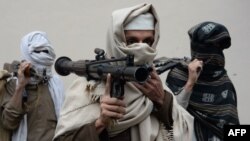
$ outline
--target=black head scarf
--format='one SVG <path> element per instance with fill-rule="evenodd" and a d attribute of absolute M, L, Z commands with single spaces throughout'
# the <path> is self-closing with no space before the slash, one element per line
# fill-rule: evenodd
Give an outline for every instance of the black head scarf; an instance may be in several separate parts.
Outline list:
<path fill-rule="evenodd" d="M 223 50 L 230 47 L 231 45 L 231 38 L 227 29 L 225 26 L 218 23 L 212 22 L 203 22 L 191 28 L 188 32 L 189 38 L 190 36 L 191 48 L 191 55 L 192 59 L 198 59 L 203 60 L 204 64 L 203 70 L 200 76 L 200 78 L 212 81 L 218 79 L 224 75 L 225 71 L 224 67 L 225 65 L 225 60 L 223 52 Z"/>

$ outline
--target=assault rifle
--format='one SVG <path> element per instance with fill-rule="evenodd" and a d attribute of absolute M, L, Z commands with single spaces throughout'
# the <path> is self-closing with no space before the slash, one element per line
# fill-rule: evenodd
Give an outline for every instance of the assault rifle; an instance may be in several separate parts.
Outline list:
<path fill-rule="evenodd" d="M 182 65 L 187 66 L 188 64 L 191 60 L 191 59 L 187 57 L 181 58 L 173 58 L 161 57 L 159 58 L 154 60 L 153 63 L 156 69 L 156 71 L 159 75 L 170 69 L 171 69 L 179 65 Z"/>

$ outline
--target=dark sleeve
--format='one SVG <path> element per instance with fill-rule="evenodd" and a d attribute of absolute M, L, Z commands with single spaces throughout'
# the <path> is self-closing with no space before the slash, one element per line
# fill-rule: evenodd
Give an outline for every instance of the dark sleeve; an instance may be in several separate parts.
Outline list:
<path fill-rule="evenodd" d="M 11 103 L 10 100 L 14 93 L 15 89 L 15 85 L 16 81 L 14 80 L 10 80 L 10 81 L 6 83 L 4 90 L 2 94 L 3 94 L 3 99 L 1 103 L 1 107 L 2 113 L 1 117 L 2 123 L 4 127 L 10 130 L 14 130 L 14 129 L 18 128 L 20 123 L 23 118 L 23 116 L 25 113 L 23 109 L 23 107 L 17 107 L 15 103 Z"/>
<path fill-rule="evenodd" d="M 173 122 L 172 115 L 173 102 L 173 98 L 172 94 L 165 90 L 165 94 L 164 99 L 163 106 L 159 106 L 158 104 L 154 103 L 154 108 L 153 112 L 160 121 L 162 121 L 168 130 L 172 129 Z"/>
<path fill-rule="evenodd" d="M 54 139 L 54 141 L 81 141 L 85 140 L 92 141 L 99 141 L 103 140 L 107 141 L 103 138 L 107 138 L 108 136 L 108 134 L 105 129 L 100 135 L 100 137 L 98 134 L 96 130 L 95 125 L 94 123 L 90 123 L 90 124 L 85 125 L 78 129 L 71 131 L 68 132 Z"/>

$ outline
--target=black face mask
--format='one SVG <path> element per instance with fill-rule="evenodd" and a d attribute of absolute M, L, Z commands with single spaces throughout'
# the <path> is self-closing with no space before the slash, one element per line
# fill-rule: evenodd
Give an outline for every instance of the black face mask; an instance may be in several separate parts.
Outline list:
<path fill-rule="evenodd" d="M 224 68 L 225 64 L 225 60 L 223 52 L 223 50 L 230 47 L 231 45 L 231 38 L 227 29 L 224 25 L 218 23 L 207 21 L 208 22 L 203 22 L 191 28 L 188 32 L 191 42 L 191 47 L 192 59 L 196 58 L 203 61 L 204 66 L 199 78 L 199 79 L 208 80 L 214 80 L 220 78 L 226 72 Z"/>
<path fill-rule="evenodd" d="M 224 67 L 225 65 L 225 60 L 224 55 L 222 51 L 219 52 L 218 50 L 214 52 L 211 52 L 211 51 L 207 53 L 199 51 L 200 50 L 191 50 L 191 53 L 192 59 L 196 59 L 204 61 L 203 62 L 203 68 L 201 73 L 199 77 L 199 79 L 210 81 L 213 81 L 220 78 L 220 77 L 224 75 L 225 71 Z"/>

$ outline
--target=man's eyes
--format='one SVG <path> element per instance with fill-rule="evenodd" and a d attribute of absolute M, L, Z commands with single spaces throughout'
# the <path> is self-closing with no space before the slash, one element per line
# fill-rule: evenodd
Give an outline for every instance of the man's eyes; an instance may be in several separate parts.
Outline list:
<path fill-rule="evenodd" d="M 154 42 L 154 40 L 150 38 L 151 39 L 146 39 L 142 42 L 148 44 L 150 46 L 152 46 Z"/>
<path fill-rule="evenodd" d="M 33 52 L 37 53 L 44 52 L 45 53 L 49 53 L 48 50 L 44 50 L 36 51 L 36 50 Z"/>
<path fill-rule="evenodd" d="M 149 46 L 153 46 L 151 45 L 155 42 L 154 41 L 153 39 L 146 39 L 142 41 L 142 43 L 145 43 L 149 45 Z M 139 41 L 132 39 L 128 39 L 130 40 L 126 40 L 128 46 L 129 45 L 136 43 L 140 43 L 140 41 Z"/>
<path fill-rule="evenodd" d="M 130 44 L 138 43 L 138 41 L 134 39 L 129 39 L 125 42 L 127 42 L 127 45 L 132 45 Z"/>

